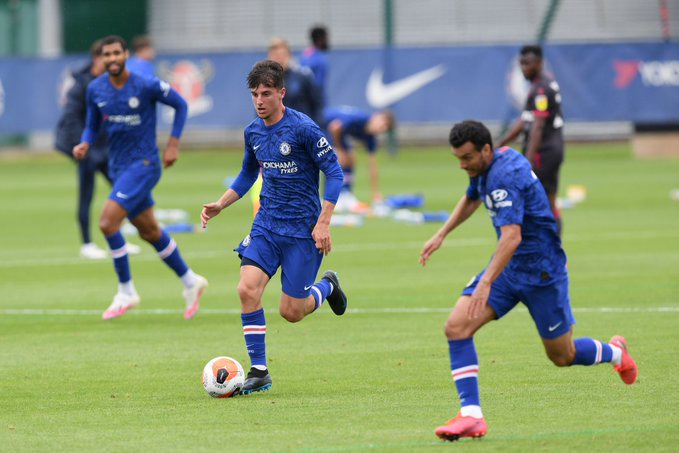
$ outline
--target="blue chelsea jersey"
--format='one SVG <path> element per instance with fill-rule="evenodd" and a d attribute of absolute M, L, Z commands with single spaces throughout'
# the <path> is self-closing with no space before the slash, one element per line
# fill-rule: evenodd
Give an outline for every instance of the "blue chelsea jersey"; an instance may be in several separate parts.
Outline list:
<path fill-rule="evenodd" d="M 371 113 L 354 107 L 345 106 L 326 109 L 324 113 L 324 120 L 326 125 L 336 120 L 340 121 L 342 125 L 342 145 L 346 149 L 352 149 L 351 144 L 348 139 L 349 136 L 361 142 L 365 145 L 367 152 L 373 154 L 377 149 L 377 138 L 373 135 L 366 133 L 365 128 L 371 117 Z"/>
<path fill-rule="evenodd" d="M 173 106 L 182 118 L 174 123 L 173 134 L 180 134 L 185 119 L 186 103 L 168 83 L 155 78 L 144 77 L 130 72 L 130 77 L 119 90 L 109 82 L 109 75 L 105 73 L 93 81 L 88 87 L 87 97 L 88 111 L 88 127 L 82 137 L 87 138 L 88 128 L 95 132 L 101 126 L 105 127 L 109 140 L 109 167 L 114 177 L 134 162 L 144 160 L 159 164 L 160 159 L 156 139 L 156 106 L 158 102 Z"/>
<path fill-rule="evenodd" d="M 331 185 L 340 188 L 342 173 L 335 153 L 320 128 L 307 116 L 290 108 L 286 108 L 282 120 L 271 126 L 266 126 L 262 120 L 257 118 L 244 130 L 245 154 L 242 173 L 252 174 L 261 168 L 263 181 L 260 197 L 260 208 L 253 224 L 282 235 L 303 238 L 309 238 L 320 213 L 321 205 L 319 194 L 319 170 L 326 174 L 326 198 L 335 204 L 338 194 L 329 194 L 327 188 Z M 240 186 L 237 180 L 232 187 L 241 197 L 250 186 Z"/>
<path fill-rule="evenodd" d="M 545 192 L 529 163 L 519 152 L 507 146 L 496 150 L 490 168 L 482 175 L 470 179 L 470 184 L 467 190 L 467 197 L 473 200 L 481 199 L 486 207 L 499 238 L 501 234 L 500 226 L 516 224 L 521 226 L 522 240 L 514 255 L 505 269 L 507 275 L 523 283 L 538 285 L 549 284 L 566 275 L 566 256 L 557 233 L 556 224 Z"/>

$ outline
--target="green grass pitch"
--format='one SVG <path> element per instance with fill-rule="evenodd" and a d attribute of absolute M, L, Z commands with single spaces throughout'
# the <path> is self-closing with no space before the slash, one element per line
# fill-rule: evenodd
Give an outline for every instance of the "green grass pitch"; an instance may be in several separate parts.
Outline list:
<path fill-rule="evenodd" d="M 464 440 L 454 445 L 439 442 L 432 430 L 456 414 L 457 404 L 442 326 L 463 285 L 488 262 L 496 240 L 484 209 L 453 233 L 424 270 L 418 263 L 419 250 L 440 224 L 413 225 L 386 219 L 367 219 L 362 228 L 333 227 L 334 248 L 321 267 L 337 270 L 349 297 L 349 312 L 339 319 L 326 307 L 298 324 L 288 324 L 277 313 L 280 279 L 275 276 L 265 294 L 268 352 L 274 385 L 270 392 L 226 400 L 210 399 L 201 386 L 201 369 L 213 356 L 231 355 L 249 367 L 242 336 L 237 295 L 238 262 L 232 249 L 250 231 L 251 203 L 247 197 L 212 221 L 206 234 L 174 234 L 188 263 L 211 282 L 195 320 L 182 320 L 181 284 L 145 243 L 141 255 L 131 257 L 132 272 L 143 304 L 120 319 L 104 322 L 100 317 L 117 288 L 111 263 L 80 260 L 75 217 L 75 168 L 60 155 L 0 156 L 0 437 L 1 451 L 265 451 L 294 452 L 437 451 L 462 448 L 473 451 L 675 451 L 679 438 L 679 372 L 676 349 L 679 342 L 679 201 L 670 200 L 670 190 L 679 188 L 679 160 L 635 160 L 627 144 L 568 145 L 561 185 L 582 184 L 587 188 L 587 200 L 564 212 L 564 245 L 569 258 L 572 303 L 578 323 L 574 332 L 607 341 L 613 334 L 624 334 L 641 370 L 638 384 L 626 387 L 608 365 L 559 369 L 549 363 L 527 312 L 519 308 L 500 321 L 487 326 L 475 337 L 480 360 L 481 399 L 490 431 L 482 441 Z M 380 153 L 383 190 L 386 194 L 421 192 L 426 198 L 426 210 L 450 210 L 466 188 L 466 176 L 446 147 L 404 149 L 395 157 Z M 215 200 L 224 190 L 224 180 L 240 171 L 240 150 L 184 151 L 177 165 L 166 172 L 155 192 L 157 207 L 186 209 L 196 224 L 202 203 Z M 93 238 L 105 245 L 95 223 L 108 190 L 100 179 L 93 214 Z M 367 170 L 363 154 L 359 154 L 357 195 L 368 197 Z"/>

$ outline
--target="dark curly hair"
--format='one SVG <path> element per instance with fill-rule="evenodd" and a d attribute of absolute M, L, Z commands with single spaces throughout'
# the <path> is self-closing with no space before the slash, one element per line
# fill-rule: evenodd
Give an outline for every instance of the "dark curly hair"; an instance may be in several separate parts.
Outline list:
<path fill-rule="evenodd" d="M 488 129 L 480 122 L 473 120 L 466 120 L 454 125 L 451 130 L 449 136 L 449 142 L 452 147 L 458 148 L 468 142 L 472 143 L 477 151 L 481 151 L 486 144 L 490 145 L 491 149 L 493 149 L 493 145 L 491 135 Z"/>

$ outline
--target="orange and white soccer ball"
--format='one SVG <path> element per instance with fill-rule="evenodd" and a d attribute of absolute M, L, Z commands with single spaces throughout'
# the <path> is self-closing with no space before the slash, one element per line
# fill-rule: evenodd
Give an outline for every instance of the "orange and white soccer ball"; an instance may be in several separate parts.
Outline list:
<path fill-rule="evenodd" d="M 219 356 L 209 361 L 204 368 L 202 379 L 203 385 L 207 393 L 211 396 L 217 398 L 227 398 L 239 395 L 243 386 L 245 378 L 245 373 L 240 363 L 231 357 L 223 356 Z"/>

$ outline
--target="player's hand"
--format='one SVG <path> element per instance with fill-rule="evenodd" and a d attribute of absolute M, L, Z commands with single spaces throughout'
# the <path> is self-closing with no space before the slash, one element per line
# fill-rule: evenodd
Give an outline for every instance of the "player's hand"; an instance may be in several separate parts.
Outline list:
<path fill-rule="evenodd" d="M 73 147 L 72 153 L 75 159 L 77 160 L 81 160 L 85 158 L 86 157 L 89 150 L 90 145 L 86 142 L 83 142 Z"/>
<path fill-rule="evenodd" d="M 218 202 L 208 203 L 203 205 L 203 208 L 200 215 L 201 219 L 202 228 L 206 228 L 207 224 L 209 220 L 217 215 L 222 211 L 222 205 Z"/>
<path fill-rule="evenodd" d="M 490 284 L 481 279 L 478 283 L 471 297 L 471 301 L 467 310 L 467 315 L 469 319 L 477 318 L 483 314 L 488 300 L 491 288 Z"/>
<path fill-rule="evenodd" d="M 312 238 L 314 239 L 316 248 L 322 253 L 327 256 L 331 250 L 331 238 L 329 224 L 318 222 L 315 226 L 312 232 Z"/>
<path fill-rule="evenodd" d="M 179 146 L 170 142 L 165 149 L 163 155 L 163 163 L 165 169 L 171 166 L 178 160 L 179 156 Z"/>
<path fill-rule="evenodd" d="M 436 234 L 425 244 L 420 254 L 419 263 L 424 267 L 429 259 L 433 253 L 441 247 L 444 238 L 438 234 Z"/>

